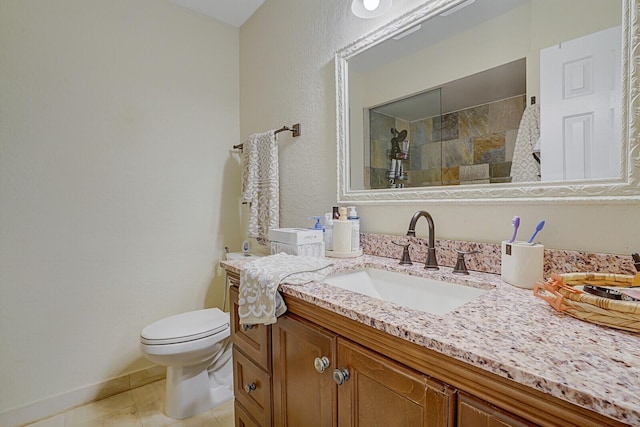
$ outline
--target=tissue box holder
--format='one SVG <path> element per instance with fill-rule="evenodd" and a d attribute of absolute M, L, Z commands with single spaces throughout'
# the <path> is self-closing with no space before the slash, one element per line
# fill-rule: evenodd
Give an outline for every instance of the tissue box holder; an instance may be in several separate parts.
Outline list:
<path fill-rule="evenodd" d="M 295 246 L 306 244 L 320 243 L 324 241 L 323 230 L 319 230 L 299 228 L 278 228 L 268 230 L 268 239 L 272 242 L 276 242 L 283 243 Z"/>
<path fill-rule="evenodd" d="M 285 253 L 290 255 L 307 256 L 320 258 L 324 258 L 325 247 L 324 242 L 315 243 L 299 245 L 293 245 L 284 243 L 276 242 L 271 242 L 271 254 Z"/>

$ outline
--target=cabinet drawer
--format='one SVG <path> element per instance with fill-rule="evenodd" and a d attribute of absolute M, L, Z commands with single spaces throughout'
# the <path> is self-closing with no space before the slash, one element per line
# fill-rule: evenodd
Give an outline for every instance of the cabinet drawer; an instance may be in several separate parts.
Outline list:
<path fill-rule="evenodd" d="M 260 425 L 267 426 L 271 424 L 271 379 L 269 374 L 256 365 L 249 359 L 234 347 L 233 352 L 233 362 L 234 388 L 235 398 Z"/>
<path fill-rule="evenodd" d="M 235 427 L 261 427 L 259 423 L 253 418 L 245 408 L 236 401 L 234 407 L 234 411 Z"/>
<path fill-rule="evenodd" d="M 233 343 L 256 363 L 265 370 L 271 372 L 271 327 L 263 325 L 240 325 L 238 314 L 238 287 L 233 285 L 230 287 L 231 305 L 232 309 L 231 330 Z"/>

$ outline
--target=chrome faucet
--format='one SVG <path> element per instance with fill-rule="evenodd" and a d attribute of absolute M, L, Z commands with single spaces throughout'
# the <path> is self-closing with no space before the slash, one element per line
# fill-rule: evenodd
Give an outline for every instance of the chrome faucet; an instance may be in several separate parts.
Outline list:
<path fill-rule="evenodd" d="M 415 226 L 420 217 L 425 217 L 427 221 L 429 230 L 428 245 L 428 253 L 425 265 L 425 269 L 435 270 L 439 269 L 436 258 L 435 247 L 435 227 L 433 219 L 427 211 L 422 210 L 416 212 L 411 219 L 408 231 L 407 236 L 415 237 Z"/>

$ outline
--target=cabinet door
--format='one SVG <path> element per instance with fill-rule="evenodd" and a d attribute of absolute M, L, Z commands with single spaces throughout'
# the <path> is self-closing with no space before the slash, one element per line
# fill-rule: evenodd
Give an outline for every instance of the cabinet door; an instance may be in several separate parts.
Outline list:
<path fill-rule="evenodd" d="M 289 314 L 279 318 L 276 324 L 272 325 L 274 425 L 294 427 L 335 426 L 337 422 L 336 407 L 336 386 L 332 379 L 332 373 L 334 366 L 336 334 L 320 328 Z"/>
<path fill-rule="evenodd" d="M 454 407 L 455 390 L 444 384 L 427 377 L 385 357 L 343 339 L 338 339 L 338 368 L 333 374 L 337 382 L 343 381 L 338 388 L 338 413 L 340 426 L 387 427 L 397 426 L 412 427 L 426 426 L 430 427 L 453 426 L 455 405 Z"/>
<path fill-rule="evenodd" d="M 477 398 L 462 392 L 458 392 L 458 419 L 457 423 L 458 427 L 500 427 L 515 426 L 520 427 L 529 426 L 533 426 L 536 424 L 531 424 L 520 418 L 503 410 L 497 408 Z"/>

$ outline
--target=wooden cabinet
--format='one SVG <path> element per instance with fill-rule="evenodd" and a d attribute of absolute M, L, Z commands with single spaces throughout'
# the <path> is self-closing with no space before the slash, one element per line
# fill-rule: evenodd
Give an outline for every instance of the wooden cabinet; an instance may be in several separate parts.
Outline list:
<path fill-rule="evenodd" d="M 234 370 L 235 414 L 236 426 L 287 426 L 291 427 L 338 426 L 404 426 L 491 427 L 544 425 L 549 426 L 620 426 L 624 424 L 450 357 L 386 333 L 298 298 L 284 295 L 289 311 L 272 326 L 259 325 L 245 329 L 238 322 L 237 309 L 239 276 L 230 273 Z"/>
<path fill-rule="evenodd" d="M 273 382 L 274 426 L 292 427 L 303 426 L 337 426 L 337 414 L 336 401 L 337 387 L 332 378 L 332 373 L 335 368 L 336 344 L 336 334 L 308 323 L 293 315 L 286 315 L 279 318 L 272 328 L 273 340 Z"/>
<path fill-rule="evenodd" d="M 338 388 L 338 413 L 340 426 L 363 426 L 372 427 L 409 426 L 413 427 L 428 426 L 454 426 L 454 408 L 455 390 L 441 383 L 416 372 L 376 353 L 343 339 L 338 339 L 338 368 L 335 374 L 339 383 L 343 382 Z"/>
<path fill-rule="evenodd" d="M 457 403 L 457 427 L 501 427 L 514 426 L 521 427 L 534 426 L 535 424 L 529 423 L 518 417 L 463 392 L 459 392 Z"/>

